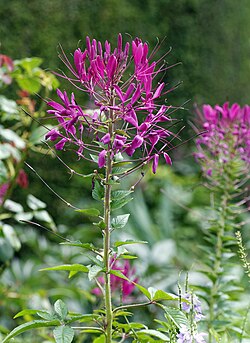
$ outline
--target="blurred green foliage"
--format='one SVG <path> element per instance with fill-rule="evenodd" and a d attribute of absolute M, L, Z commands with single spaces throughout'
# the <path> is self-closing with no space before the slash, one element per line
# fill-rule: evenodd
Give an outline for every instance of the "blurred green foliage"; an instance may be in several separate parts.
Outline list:
<path fill-rule="evenodd" d="M 58 43 L 62 44 L 65 51 L 70 54 L 77 46 L 85 45 L 85 36 L 88 35 L 93 38 L 103 41 L 107 39 L 114 42 L 118 32 L 127 33 L 133 37 L 137 36 L 149 41 L 151 48 L 155 47 L 157 37 L 161 40 L 166 39 L 162 44 L 161 50 L 165 51 L 173 47 L 171 54 L 166 57 L 170 64 L 182 62 L 182 65 L 170 70 L 167 77 L 172 85 L 180 81 L 184 81 L 179 90 L 170 96 L 177 105 L 191 99 L 190 104 L 186 106 L 191 108 L 194 101 L 200 103 L 207 102 L 212 104 L 223 102 L 227 99 L 232 102 L 236 101 L 242 104 L 248 102 L 250 90 L 249 80 L 250 65 L 249 61 L 250 49 L 249 37 L 250 33 L 250 4 L 248 0 L 241 0 L 240 4 L 233 0 L 136 0 L 74 0 L 70 1 L 56 0 L 31 1 L 27 0 L 0 1 L 0 15 L 1 19 L 0 38 L 2 52 L 14 58 L 21 58 L 35 56 L 43 58 L 45 68 L 57 69 L 60 65 L 57 58 L 57 51 Z"/>

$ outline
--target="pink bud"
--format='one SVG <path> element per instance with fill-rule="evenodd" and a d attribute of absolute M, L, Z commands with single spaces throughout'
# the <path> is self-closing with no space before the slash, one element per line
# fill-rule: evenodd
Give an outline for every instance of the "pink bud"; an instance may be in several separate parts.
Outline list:
<path fill-rule="evenodd" d="M 167 164 L 170 165 L 172 165 L 172 161 L 170 157 L 167 153 L 164 152 L 163 155 Z"/>
<path fill-rule="evenodd" d="M 152 170 L 155 175 L 158 165 L 159 159 L 159 155 L 157 154 L 155 154 L 153 158 L 153 161 Z"/>
<path fill-rule="evenodd" d="M 106 159 L 105 159 L 107 152 L 106 150 L 102 150 L 99 154 L 98 160 L 98 164 L 99 168 L 105 167 L 104 166 L 106 162 Z"/>

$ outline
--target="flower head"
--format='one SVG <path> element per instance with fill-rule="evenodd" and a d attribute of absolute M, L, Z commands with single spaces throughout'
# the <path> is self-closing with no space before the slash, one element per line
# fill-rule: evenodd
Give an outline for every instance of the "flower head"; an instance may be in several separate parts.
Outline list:
<path fill-rule="evenodd" d="M 214 170 L 220 172 L 221 165 L 222 166 L 230 161 L 238 159 L 248 164 L 250 163 L 250 106 L 246 105 L 241 108 L 236 102 L 230 107 L 228 101 L 222 106 L 216 105 L 214 108 L 209 105 L 203 105 L 201 113 L 199 112 L 205 132 L 196 141 L 198 151 L 195 155 L 196 159 L 200 161 L 203 165 L 203 170 L 207 176 L 212 177 Z"/>
<path fill-rule="evenodd" d="M 70 98 L 66 92 L 57 91 L 60 102 L 49 101 L 48 105 L 51 109 L 46 111 L 57 119 L 58 126 L 47 133 L 46 138 L 52 141 L 60 140 L 54 147 L 60 151 L 70 144 L 74 146 L 79 157 L 89 159 L 89 155 L 97 155 L 99 169 L 105 165 L 105 156 L 103 149 L 110 152 L 112 158 L 118 153 L 123 153 L 128 156 L 133 157 L 142 164 L 152 162 L 153 172 L 156 172 L 160 156 L 164 157 L 167 164 L 171 164 L 171 160 L 166 151 L 172 147 L 169 137 L 173 134 L 165 127 L 170 120 L 169 113 L 172 106 L 159 105 L 158 101 L 164 92 L 165 83 L 161 82 L 154 87 L 154 80 L 156 75 L 166 69 L 156 61 L 152 61 L 153 56 L 149 54 L 148 44 L 137 38 L 132 41 L 132 54 L 130 54 L 130 42 L 123 45 L 121 33 L 119 34 L 116 47 L 113 51 L 110 44 L 107 40 L 104 45 L 94 39 L 86 38 L 86 48 L 82 51 L 79 47 L 74 54 L 74 61 L 72 65 L 62 50 L 61 58 L 72 74 L 72 78 L 61 75 L 75 85 L 78 90 L 88 93 L 97 108 L 91 113 L 77 104 L 73 92 Z M 131 75 L 126 70 L 130 68 L 132 71 Z"/>

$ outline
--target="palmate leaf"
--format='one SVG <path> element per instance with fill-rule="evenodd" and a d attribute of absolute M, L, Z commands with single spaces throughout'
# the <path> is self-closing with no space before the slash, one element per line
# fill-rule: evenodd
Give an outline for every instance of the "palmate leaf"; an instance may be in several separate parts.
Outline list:
<path fill-rule="evenodd" d="M 74 335 L 74 331 L 71 327 L 67 326 L 58 326 L 60 327 L 56 327 L 53 331 L 53 333 L 56 343 L 70 343 L 73 341 Z"/>
<path fill-rule="evenodd" d="M 21 325 L 12 330 L 5 338 L 2 342 L 3 343 L 7 342 L 12 338 L 24 332 L 35 328 L 48 327 L 52 326 L 56 326 L 60 325 L 60 324 L 59 320 L 48 321 L 42 320 L 35 320 L 30 322 L 29 322 Z"/>

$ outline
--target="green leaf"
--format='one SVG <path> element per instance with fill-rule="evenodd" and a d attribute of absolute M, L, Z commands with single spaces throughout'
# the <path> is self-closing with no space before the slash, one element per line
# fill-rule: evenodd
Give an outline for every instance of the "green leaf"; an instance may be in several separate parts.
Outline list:
<path fill-rule="evenodd" d="M 106 226 L 104 221 L 102 220 L 97 223 L 93 223 L 93 225 L 97 226 L 102 230 L 104 230 Z"/>
<path fill-rule="evenodd" d="M 9 242 L 12 247 L 17 251 L 21 248 L 21 243 L 17 236 L 15 231 L 12 226 L 8 225 L 9 224 L 4 224 L 2 228 L 3 233 L 6 238 Z"/>
<path fill-rule="evenodd" d="M 98 156 L 96 155 L 90 154 L 91 159 L 96 163 L 98 163 Z"/>
<path fill-rule="evenodd" d="M 0 138 L 1 136 L 4 140 L 5 141 L 9 142 L 14 143 L 15 147 L 18 149 L 22 150 L 24 149 L 26 145 L 23 139 L 18 136 L 15 132 L 9 129 L 1 129 L 0 132 Z"/>
<path fill-rule="evenodd" d="M 60 299 L 59 299 L 55 302 L 54 307 L 55 311 L 62 320 L 65 320 L 67 316 L 68 312 L 68 310 L 66 304 Z"/>
<path fill-rule="evenodd" d="M 53 224 L 53 220 L 49 213 L 45 210 L 37 210 L 36 212 L 35 210 L 33 214 L 36 219 L 43 221 L 50 224 Z"/>
<path fill-rule="evenodd" d="M 41 87 L 40 79 L 39 78 L 35 76 L 31 76 L 19 75 L 20 76 L 16 77 L 16 80 L 20 88 L 31 93 L 36 93 L 40 91 Z"/>
<path fill-rule="evenodd" d="M 93 343 L 105 343 L 106 341 L 105 335 L 102 335 L 100 336 L 95 339 L 94 339 Z"/>
<path fill-rule="evenodd" d="M 160 339 L 164 341 L 164 342 L 169 341 L 169 337 L 162 333 L 156 330 L 148 329 L 142 329 L 144 330 L 136 331 L 136 335 L 140 336 L 142 334 L 147 334 L 147 335 L 155 337 Z"/>
<path fill-rule="evenodd" d="M 12 100 L 8 99 L 5 97 L 1 95 L 0 98 L 0 110 L 8 114 L 8 116 L 13 115 L 17 115 L 18 113 L 18 107 L 16 102 Z"/>
<path fill-rule="evenodd" d="M 120 278 L 128 281 L 131 282 L 120 270 L 110 270 L 110 274 L 114 275 Z"/>
<path fill-rule="evenodd" d="M 1 262 L 5 262 L 13 257 L 14 253 L 14 251 L 12 247 L 9 242 L 4 239 L 5 238 L 0 237 L 0 260 Z"/>
<path fill-rule="evenodd" d="M 161 290 L 158 290 L 152 287 L 151 286 L 148 290 L 151 296 L 151 300 L 153 301 L 168 300 L 177 300 L 180 298 L 177 295 L 171 294 Z"/>
<path fill-rule="evenodd" d="M 94 314 L 77 314 L 79 313 L 75 314 L 70 313 L 68 314 L 72 317 L 69 319 L 67 319 L 67 324 L 72 323 L 76 321 L 83 322 L 89 322 L 97 320 L 99 316 L 98 315 L 93 313 Z"/>
<path fill-rule="evenodd" d="M 62 265 L 46 268 L 39 270 L 42 271 L 67 271 L 84 272 L 86 273 L 90 270 L 87 267 L 81 264 L 74 264 L 70 265 L 68 264 L 64 264 L 66 265 Z"/>
<path fill-rule="evenodd" d="M 34 145 L 41 143 L 45 140 L 44 139 L 45 134 L 49 131 L 47 130 L 53 127 L 50 125 L 46 125 L 46 128 L 41 126 L 38 127 L 32 131 L 28 141 Z"/>
<path fill-rule="evenodd" d="M 186 316 L 183 312 L 176 308 L 171 307 L 167 307 L 165 306 L 163 307 L 166 314 L 165 316 L 168 320 L 170 319 L 179 329 L 181 325 L 184 325 L 188 327 L 189 329 L 189 322 Z"/>
<path fill-rule="evenodd" d="M 97 265 L 94 265 L 89 268 L 88 277 L 91 282 L 98 274 L 103 268 L 102 267 Z"/>
<path fill-rule="evenodd" d="M 21 154 L 19 150 L 15 147 L 8 143 L 6 143 L 1 145 L 0 146 L 0 159 L 2 160 L 7 158 L 11 156 L 17 161 L 20 161 L 21 159 Z"/>
<path fill-rule="evenodd" d="M 91 243 L 81 243 L 80 241 L 78 242 L 63 242 L 59 244 L 63 245 L 72 246 L 82 248 L 87 250 L 94 251 L 99 250 Z"/>
<path fill-rule="evenodd" d="M 125 198 L 114 200 L 111 201 L 111 209 L 114 210 L 121 208 L 133 199 L 134 198 L 126 198 L 125 196 Z"/>
<path fill-rule="evenodd" d="M 0 160 L 0 183 L 1 185 L 5 183 L 8 179 L 8 173 L 7 169 L 4 164 L 3 161 Z"/>
<path fill-rule="evenodd" d="M 147 289 L 140 285 L 133 282 L 133 283 L 136 287 L 137 288 L 150 300 L 151 300 L 151 296 L 149 291 Z"/>
<path fill-rule="evenodd" d="M 26 58 L 19 60 L 15 61 L 15 65 L 17 66 L 21 66 L 24 69 L 29 72 L 36 68 L 40 66 L 43 60 L 41 58 L 37 57 L 34 57 L 30 58 Z"/>
<path fill-rule="evenodd" d="M 73 341 L 74 335 L 74 331 L 71 327 L 67 326 L 58 326 L 60 327 L 56 327 L 53 331 L 53 333 L 56 343 L 70 343 Z"/>
<path fill-rule="evenodd" d="M 115 190 L 117 191 L 112 191 L 111 195 L 111 199 L 113 200 L 117 200 L 122 199 L 126 197 L 130 194 L 134 192 L 133 191 L 119 190 Z"/>
<path fill-rule="evenodd" d="M 4 208 L 12 212 L 18 213 L 23 212 L 23 208 L 22 205 L 9 199 L 8 199 L 5 201 Z"/>
<path fill-rule="evenodd" d="M 26 310 L 23 310 L 17 313 L 14 317 L 14 319 L 15 319 L 19 317 L 26 316 L 24 315 L 29 315 L 38 314 L 36 313 L 40 310 L 28 309 L 24 309 Z"/>
<path fill-rule="evenodd" d="M 138 244 L 146 244 L 149 242 L 137 240 L 127 240 L 125 241 L 118 241 L 114 243 L 114 246 L 117 247 L 125 245 Z"/>
<path fill-rule="evenodd" d="M 112 219 L 111 223 L 111 227 L 114 229 L 120 229 L 124 227 L 126 225 L 129 218 L 130 214 L 127 214 L 123 215 L 119 215 L 116 217 Z"/>
<path fill-rule="evenodd" d="M 90 216 L 98 216 L 100 215 L 100 211 L 94 208 L 90 208 L 88 209 L 80 209 L 75 211 L 78 212 L 79 212 L 85 215 Z"/>
<path fill-rule="evenodd" d="M 128 259 L 133 260 L 131 259 L 136 259 L 139 257 L 132 255 L 128 255 L 130 254 L 122 253 L 124 254 L 119 254 L 119 259 Z"/>
<path fill-rule="evenodd" d="M 8 334 L 2 342 L 3 343 L 7 342 L 12 338 L 26 331 L 36 328 L 46 327 L 55 326 L 59 325 L 61 323 L 57 320 L 50 321 L 40 320 L 36 320 L 26 323 L 23 324 L 17 327 Z"/>
<path fill-rule="evenodd" d="M 46 203 L 43 202 L 31 194 L 28 194 L 27 199 L 27 204 L 30 209 L 35 210 L 42 209 L 46 208 Z"/>
<path fill-rule="evenodd" d="M 94 188 L 92 192 L 92 196 L 95 200 L 100 201 L 102 201 L 104 197 L 104 188 L 99 182 L 95 180 L 94 187 Z"/>
<path fill-rule="evenodd" d="M 56 314 L 48 312 L 49 311 L 37 311 L 37 315 L 42 318 L 46 320 L 51 320 L 58 319 L 58 316 L 57 318 Z"/>

